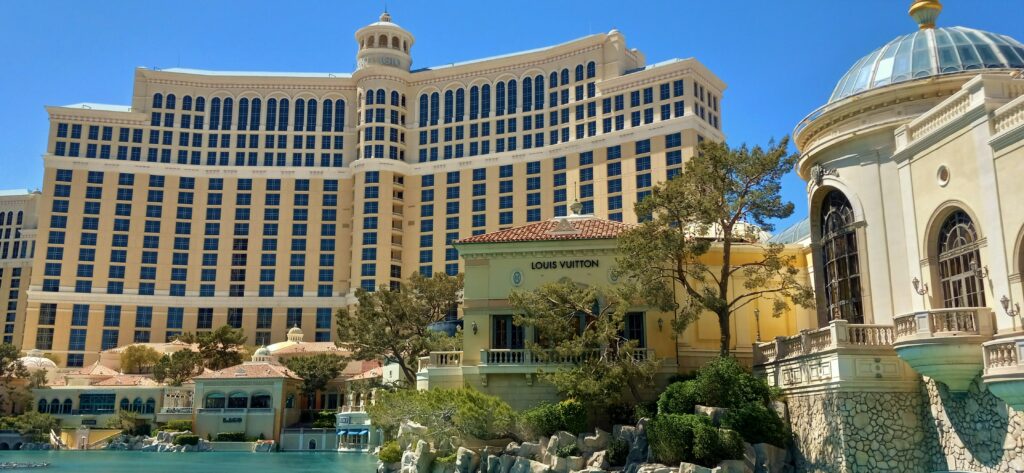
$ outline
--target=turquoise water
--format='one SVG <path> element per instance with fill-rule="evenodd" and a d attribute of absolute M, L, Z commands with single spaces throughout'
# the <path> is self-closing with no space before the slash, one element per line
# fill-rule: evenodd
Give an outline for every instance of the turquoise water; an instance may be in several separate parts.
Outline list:
<path fill-rule="evenodd" d="M 0 451 L 0 462 L 49 462 L 51 467 L 43 469 L 11 470 L 10 471 L 97 473 L 189 473 L 212 472 L 279 473 L 317 472 L 373 473 L 376 467 L 376 457 L 367 454 L 315 452 L 303 453 L 231 453 L 225 452 L 175 453 L 105 451 L 63 451 L 59 452 L 19 451 Z"/>

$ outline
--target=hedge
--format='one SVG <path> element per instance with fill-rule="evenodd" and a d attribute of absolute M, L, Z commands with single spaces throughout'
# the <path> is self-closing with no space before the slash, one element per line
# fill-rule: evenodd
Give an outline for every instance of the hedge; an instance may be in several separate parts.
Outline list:
<path fill-rule="evenodd" d="M 568 399 L 555 404 L 543 403 L 522 413 L 521 417 L 525 426 L 536 436 L 549 436 L 559 431 L 566 431 L 576 434 L 586 431 L 587 414 L 584 405 L 575 399 Z"/>
<path fill-rule="evenodd" d="M 689 414 L 665 414 L 653 418 L 649 424 L 648 441 L 655 459 L 660 463 L 671 465 L 683 462 L 700 464 L 706 467 L 716 467 L 722 460 L 742 458 L 744 451 L 742 439 L 736 433 L 714 427 L 708 417 Z"/>
<path fill-rule="evenodd" d="M 739 433 L 745 441 L 752 444 L 761 443 L 768 443 L 781 448 L 786 448 L 791 438 L 791 433 L 787 425 L 774 410 L 761 403 L 751 403 L 744 406 L 730 409 L 722 418 L 722 426 L 733 430 Z"/>
<path fill-rule="evenodd" d="M 179 435 L 175 437 L 172 443 L 175 445 L 189 445 L 193 446 L 197 445 L 199 441 L 199 437 L 196 435 Z"/>
<path fill-rule="evenodd" d="M 397 442 L 395 441 L 389 441 L 382 446 L 378 454 L 378 458 L 382 463 L 387 464 L 397 463 L 401 461 L 402 457 L 402 452 Z"/>
<path fill-rule="evenodd" d="M 220 432 L 215 436 L 214 440 L 220 442 L 244 442 L 248 440 L 244 432 Z"/>
<path fill-rule="evenodd" d="M 171 432 L 175 432 L 192 431 L 192 422 L 189 420 L 171 420 L 166 423 L 162 428 L 162 430 Z"/>

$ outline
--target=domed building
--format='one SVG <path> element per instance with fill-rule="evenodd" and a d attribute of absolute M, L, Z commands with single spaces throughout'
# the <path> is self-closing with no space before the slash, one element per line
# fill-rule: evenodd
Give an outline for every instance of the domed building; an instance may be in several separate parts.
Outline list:
<path fill-rule="evenodd" d="M 1024 320 L 1019 305 L 1024 298 L 1020 274 L 1024 265 L 1024 207 L 1017 204 L 1024 163 L 1024 44 L 1009 36 L 962 26 L 936 26 L 943 6 L 938 0 L 915 0 L 909 11 L 919 30 L 899 36 L 855 61 L 834 87 L 830 99 L 798 124 L 793 135 L 801 156 L 796 170 L 807 184 L 814 284 L 816 288 L 818 330 L 757 347 L 754 355 L 771 380 L 786 391 L 805 466 L 839 461 L 847 468 L 877 468 L 872 439 L 900 438 L 883 456 L 888 467 L 900 471 L 1020 471 L 1012 444 L 1023 440 L 1010 426 L 1024 421 L 1018 410 L 1024 408 Z M 822 429 L 844 429 L 838 436 L 820 437 Z M 857 409 L 870 398 L 878 400 L 870 409 Z"/>

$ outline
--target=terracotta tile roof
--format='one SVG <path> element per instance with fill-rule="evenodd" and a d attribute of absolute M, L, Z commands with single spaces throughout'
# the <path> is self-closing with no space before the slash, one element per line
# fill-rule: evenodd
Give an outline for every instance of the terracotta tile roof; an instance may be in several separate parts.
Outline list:
<path fill-rule="evenodd" d="M 383 376 L 383 368 L 378 366 L 357 375 L 353 376 L 348 379 L 353 381 L 360 380 L 368 379 L 379 378 Z"/>
<path fill-rule="evenodd" d="M 591 216 L 571 216 L 569 217 L 557 217 L 553 219 L 499 231 L 473 236 L 461 240 L 457 243 L 496 243 L 542 241 L 609 239 L 617 238 L 619 234 L 634 227 L 634 225 L 620 222 L 602 219 Z"/>
<path fill-rule="evenodd" d="M 376 369 L 380 369 L 381 365 L 380 362 L 374 360 L 366 361 L 353 360 L 348 363 L 343 371 L 341 376 L 350 379 L 363 379 L 358 377 Z"/>
<path fill-rule="evenodd" d="M 101 364 L 98 360 L 97 362 L 90 366 L 76 370 L 68 370 L 65 374 L 73 376 L 77 375 L 82 376 L 115 376 L 120 374 L 118 371 Z"/>
<path fill-rule="evenodd" d="M 151 378 L 143 375 L 117 375 L 93 384 L 93 386 L 161 386 L 162 384 L 157 382 Z"/>
<path fill-rule="evenodd" d="M 137 345 L 149 347 L 160 353 L 167 353 L 169 349 L 190 349 L 194 351 L 198 351 L 198 344 L 190 344 L 177 340 L 172 340 L 174 341 L 163 343 L 135 343 L 121 346 L 106 350 L 103 352 L 119 353 L 123 353 L 128 347 Z"/>
<path fill-rule="evenodd" d="M 245 362 L 245 363 L 220 370 L 219 371 L 207 372 L 197 376 L 193 379 L 224 379 L 247 378 L 278 378 L 301 379 L 298 375 L 280 364 L 264 362 Z"/>
<path fill-rule="evenodd" d="M 309 354 L 332 353 L 340 355 L 347 355 L 348 351 L 339 347 L 333 342 L 299 342 L 294 344 L 285 346 L 276 350 L 271 349 L 272 354 L 276 356 L 287 355 Z"/>

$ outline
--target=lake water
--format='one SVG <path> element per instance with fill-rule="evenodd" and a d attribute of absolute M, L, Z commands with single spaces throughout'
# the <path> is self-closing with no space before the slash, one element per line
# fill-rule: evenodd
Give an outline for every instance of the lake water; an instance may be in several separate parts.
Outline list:
<path fill-rule="evenodd" d="M 343 473 L 373 473 L 376 467 L 376 457 L 367 454 L 315 452 L 303 453 L 231 453 L 225 452 L 173 453 L 107 451 L 60 451 L 54 452 L 32 451 L 0 451 L 0 462 L 50 462 L 50 468 L 10 471 L 64 472 L 87 473 L 186 473 L 219 472 L 270 473 L 328 472 Z"/>

